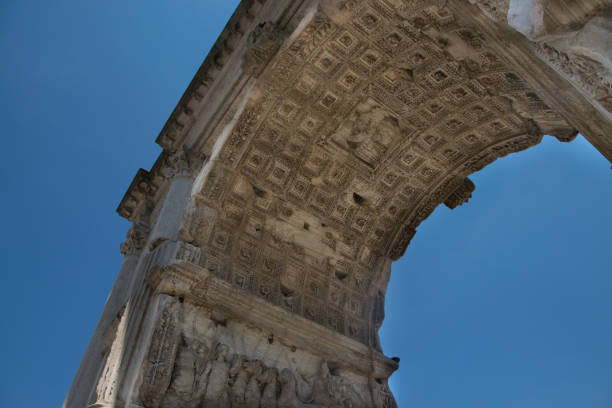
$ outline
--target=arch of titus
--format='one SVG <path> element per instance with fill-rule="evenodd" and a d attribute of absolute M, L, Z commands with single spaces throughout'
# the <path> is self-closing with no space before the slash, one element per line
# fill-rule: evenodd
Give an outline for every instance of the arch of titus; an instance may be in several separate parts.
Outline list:
<path fill-rule="evenodd" d="M 119 214 L 134 223 L 120 249 L 124 256 L 121 269 L 63 407 L 69 408 L 344 407 L 396 407 L 387 382 L 399 362 L 383 355 L 377 333 L 384 317 L 385 294 L 392 261 L 401 257 L 419 225 L 441 203 L 453 209 L 469 200 L 475 186 L 467 176 L 503 156 L 532 147 L 547 133 L 566 143 L 580 131 L 609 161 L 612 156 L 612 0 L 243 0 L 193 79 L 156 141 L 164 149 L 150 171 L 140 169 L 118 208 Z"/>

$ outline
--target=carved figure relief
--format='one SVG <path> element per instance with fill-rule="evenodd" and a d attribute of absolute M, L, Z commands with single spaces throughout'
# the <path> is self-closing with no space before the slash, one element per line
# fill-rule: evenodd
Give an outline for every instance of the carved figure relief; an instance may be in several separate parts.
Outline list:
<path fill-rule="evenodd" d="M 173 376 L 169 391 L 164 401 L 164 406 L 170 405 L 175 398 L 179 406 L 187 408 L 197 408 L 204 396 L 207 384 L 206 379 L 204 375 L 207 361 L 209 356 L 209 349 L 204 343 L 196 340 L 191 342 L 184 338 L 179 348 L 177 358 L 175 364 Z"/>
<path fill-rule="evenodd" d="M 263 386 L 263 390 L 260 403 L 261 408 L 277 408 L 277 393 L 278 387 L 277 383 L 278 379 L 278 370 L 273 367 L 264 369 L 262 373 L 261 380 Z"/>
<path fill-rule="evenodd" d="M 219 344 L 216 349 L 216 358 L 212 359 L 207 362 L 203 376 L 207 381 L 207 385 L 204 400 L 204 406 L 214 408 L 221 408 L 231 406 L 229 394 L 229 389 L 228 382 L 230 370 L 229 364 L 226 360 L 229 350 L 227 346 L 223 344 Z"/>
<path fill-rule="evenodd" d="M 186 304 L 171 299 L 162 309 L 155 325 L 155 334 L 161 336 L 152 343 L 142 367 L 141 403 L 144 407 L 171 408 L 281 408 L 285 407 L 308 408 L 365 408 L 370 391 L 364 378 L 361 391 L 348 379 L 330 369 L 327 362 L 323 359 L 318 366 L 318 371 L 305 374 L 298 368 L 282 368 L 266 365 L 261 360 L 233 351 L 228 345 L 219 342 L 220 332 L 214 328 L 196 331 L 205 334 L 202 338 L 193 338 L 195 332 L 187 326 L 200 322 L 201 328 L 210 325 L 204 320 L 185 320 L 194 318 L 202 319 L 201 310 L 193 307 L 186 309 Z M 243 329 L 239 329 L 242 336 L 250 336 Z M 228 320 L 222 324 L 228 325 Z"/>

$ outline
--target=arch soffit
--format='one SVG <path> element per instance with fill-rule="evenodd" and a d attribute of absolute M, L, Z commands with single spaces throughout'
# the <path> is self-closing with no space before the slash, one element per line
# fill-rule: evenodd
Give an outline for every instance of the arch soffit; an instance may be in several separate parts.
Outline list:
<path fill-rule="evenodd" d="M 452 209 L 468 200 L 475 188 L 468 176 L 505 155 L 523 150 L 539 143 L 545 133 L 564 141 L 571 141 L 578 132 L 541 98 L 520 73 L 471 21 L 460 18 L 443 5 L 409 2 L 393 8 L 390 1 L 336 2 L 317 11 L 299 33 L 288 34 L 274 24 L 261 25 L 249 41 L 253 42 L 242 67 L 251 74 L 249 90 L 231 106 L 210 137 L 203 137 L 190 148 L 209 157 L 181 230 L 181 240 L 201 249 L 200 265 L 240 288 L 366 344 L 377 346 L 376 331 L 383 319 L 378 300 L 386 291 L 390 261 L 401 258 L 418 226 L 441 202 Z"/>
<path fill-rule="evenodd" d="M 368 252 L 397 259 L 402 255 L 417 226 L 442 202 L 452 209 L 468 200 L 475 187 L 467 177 L 500 157 L 526 149 L 540 142 L 543 134 L 553 134 L 563 141 L 571 141 L 577 132 L 566 120 L 548 106 L 511 65 L 489 46 L 484 34 L 458 18 L 446 7 L 432 5 L 419 9 L 374 7 L 368 2 L 359 2 L 360 6 L 319 11 L 299 35 L 293 35 L 274 56 L 259 75 L 244 107 L 237 113 L 235 125 L 215 159 L 215 163 L 199 194 L 201 201 L 220 209 L 216 216 L 224 223 L 234 208 L 251 211 L 302 230 L 305 241 L 318 240 L 324 244 L 311 244 L 314 250 L 325 245 L 337 253 L 340 246 L 356 256 L 362 246 L 368 247 Z"/>

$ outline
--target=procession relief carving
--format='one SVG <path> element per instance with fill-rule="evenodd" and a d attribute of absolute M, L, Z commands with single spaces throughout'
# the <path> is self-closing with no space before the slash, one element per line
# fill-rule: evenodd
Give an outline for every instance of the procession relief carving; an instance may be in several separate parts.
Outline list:
<path fill-rule="evenodd" d="M 139 403 L 146 408 L 195 408 L 204 407 L 231 408 L 335 408 L 396 407 L 390 393 L 385 394 L 386 379 L 370 377 L 340 369 L 331 369 L 327 360 L 305 352 L 299 352 L 284 344 L 277 344 L 259 330 L 246 326 L 238 321 L 224 321 L 222 325 L 210 318 L 213 311 L 171 299 L 161 310 L 155 324 L 153 340 L 141 369 L 142 382 Z"/>

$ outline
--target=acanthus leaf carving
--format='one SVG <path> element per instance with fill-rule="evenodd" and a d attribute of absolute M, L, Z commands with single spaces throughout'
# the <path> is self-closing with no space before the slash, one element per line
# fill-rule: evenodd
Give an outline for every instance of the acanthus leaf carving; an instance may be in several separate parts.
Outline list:
<path fill-rule="evenodd" d="M 134 224 L 129 230 L 126 235 L 126 240 L 120 246 L 120 252 L 125 256 L 131 256 L 138 255 L 142 250 L 145 246 L 148 232 L 147 228 L 139 224 Z"/>
<path fill-rule="evenodd" d="M 162 173 L 166 178 L 171 179 L 175 177 L 193 177 L 206 159 L 204 155 L 195 152 L 189 149 L 185 145 L 183 148 L 173 151 L 168 152 L 165 158 L 162 169 Z"/>

